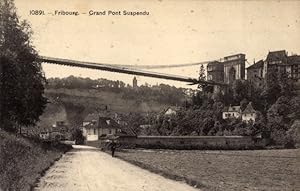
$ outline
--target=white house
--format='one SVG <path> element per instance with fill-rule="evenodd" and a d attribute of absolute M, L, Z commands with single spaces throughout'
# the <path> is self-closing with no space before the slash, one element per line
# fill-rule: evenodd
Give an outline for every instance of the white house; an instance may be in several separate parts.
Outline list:
<path fill-rule="evenodd" d="M 162 115 L 167 116 L 176 115 L 177 113 L 180 109 L 179 107 L 169 107 L 165 109 L 161 112 Z"/>
<path fill-rule="evenodd" d="M 252 120 L 254 123 L 257 117 L 257 114 L 255 110 L 253 109 L 252 104 L 250 101 L 246 108 L 242 113 L 242 121 L 248 122 Z"/>
<path fill-rule="evenodd" d="M 120 126 L 117 122 L 112 119 L 108 117 L 100 117 L 99 115 L 95 114 L 91 114 L 87 116 L 83 122 L 83 135 L 87 141 L 94 141 L 99 140 L 99 137 L 109 135 L 115 135 L 119 132 L 121 132 L 121 130 Z"/>
<path fill-rule="evenodd" d="M 44 140 L 50 139 L 50 132 L 48 131 L 43 131 L 39 133 L 39 137 L 42 139 L 46 139 Z"/>
<path fill-rule="evenodd" d="M 241 116 L 241 112 L 242 114 L 240 106 L 231 106 L 231 105 L 223 111 L 222 116 L 223 119 L 234 118 L 240 118 Z"/>

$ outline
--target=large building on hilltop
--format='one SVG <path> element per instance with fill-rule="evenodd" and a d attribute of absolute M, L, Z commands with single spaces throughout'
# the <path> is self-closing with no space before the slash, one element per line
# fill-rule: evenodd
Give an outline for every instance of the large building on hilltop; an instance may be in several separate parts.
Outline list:
<path fill-rule="evenodd" d="M 239 54 L 235 55 L 224 57 L 224 62 L 223 60 L 224 66 L 224 82 L 228 84 L 229 84 L 235 81 L 235 80 L 244 79 L 245 79 L 245 54 Z"/>
<path fill-rule="evenodd" d="M 275 51 L 269 52 L 265 60 L 261 60 L 255 63 L 247 68 L 247 79 L 253 82 L 256 86 L 261 87 L 268 73 L 279 72 L 286 72 L 290 78 L 294 79 L 295 80 L 300 81 L 300 55 L 294 55 L 288 56 L 288 54 L 285 50 L 281 50 L 279 51 Z"/>
<path fill-rule="evenodd" d="M 232 83 L 236 80 L 241 79 L 245 79 L 245 54 L 235 54 L 237 55 L 233 55 L 225 57 L 220 61 L 215 61 L 208 63 L 207 68 L 207 80 L 209 80 L 217 82 L 222 82 L 228 84 Z"/>
<path fill-rule="evenodd" d="M 247 68 L 247 80 L 249 80 L 257 87 L 261 87 L 263 86 L 264 78 L 263 72 L 264 62 L 263 60 L 258 60 L 260 61 L 256 62 L 252 65 Z"/>
<path fill-rule="evenodd" d="M 291 72 L 291 68 L 289 64 L 288 63 L 288 56 L 286 51 L 284 50 L 279 50 L 281 51 L 277 51 L 269 52 L 265 61 L 264 60 L 263 73 L 263 77 L 265 78 L 268 72 L 286 72 L 290 73 Z"/>
<path fill-rule="evenodd" d="M 288 57 L 288 62 L 290 66 L 291 64 L 291 76 L 292 78 L 298 80 L 296 81 L 300 81 L 300 55 L 293 55 Z"/>
<path fill-rule="evenodd" d="M 218 61 L 214 61 L 209 63 L 208 62 L 207 69 L 207 80 L 211 81 L 220 82 L 224 82 L 224 64 Z"/>

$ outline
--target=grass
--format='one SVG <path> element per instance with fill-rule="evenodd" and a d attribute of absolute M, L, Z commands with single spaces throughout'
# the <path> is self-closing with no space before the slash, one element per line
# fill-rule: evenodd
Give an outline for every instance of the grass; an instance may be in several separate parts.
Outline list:
<path fill-rule="evenodd" d="M 32 141 L 22 137 L 17 137 L 4 131 L 0 130 L 0 190 L 30 190 L 35 184 L 38 179 L 44 172 L 47 169 L 57 160 L 61 157 L 64 152 L 68 151 L 71 147 L 66 145 L 58 144 L 54 145 L 49 143 L 44 143 L 36 141 Z"/>
<path fill-rule="evenodd" d="M 170 106 L 170 104 L 166 104 L 155 101 L 143 101 L 143 103 L 139 103 L 136 99 L 126 99 L 122 97 L 123 93 L 118 93 L 106 91 L 102 91 L 91 89 L 85 90 L 83 91 L 79 89 L 66 89 L 60 88 L 62 89 L 47 89 L 45 92 L 47 97 L 53 99 L 59 97 L 59 101 L 64 102 L 71 102 L 75 104 L 84 106 L 87 110 L 92 110 L 96 108 L 102 108 L 108 104 L 109 110 L 114 111 L 121 113 L 136 112 L 144 113 L 149 112 L 158 112 Z"/>
<path fill-rule="evenodd" d="M 219 190 L 225 191 L 234 190 L 238 191 L 245 190 L 276 190 L 280 191 L 287 190 L 300 190 L 300 185 L 298 180 L 300 176 L 300 149 L 295 150 L 264 150 L 242 151 L 195 151 L 161 150 L 125 150 L 125 152 L 117 152 L 117 157 L 151 171 L 176 180 L 184 180 L 189 184 L 202 190 Z"/>

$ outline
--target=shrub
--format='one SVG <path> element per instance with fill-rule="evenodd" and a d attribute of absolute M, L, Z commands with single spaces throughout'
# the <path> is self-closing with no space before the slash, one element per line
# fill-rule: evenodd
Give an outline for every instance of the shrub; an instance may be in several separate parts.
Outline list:
<path fill-rule="evenodd" d="M 77 129 L 73 130 L 71 137 L 72 136 L 71 138 L 73 138 L 71 139 L 75 141 L 75 144 L 84 144 L 84 137 L 82 131 L 80 129 Z"/>
<path fill-rule="evenodd" d="M 296 120 L 293 124 L 291 128 L 287 131 L 287 138 L 289 143 L 292 144 L 293 147 L 300 148 L 300 120 Z"/>
<path fill-rule="evenodd" d="M 40 175 L 42 171 L 49 167 L 54 161 L 60 157 L 62 153 L 68 151 L 71 147 L 70 145 L 66 145 L 59 143 L 55 145 L 50 142 L 42 142 L 38 140 L 33 141 L 22 137 L 16 137 L 16 135 L 8 133 L 0 129 L 0 188 L 4 190 L 30 190 L 30 187 L 35 184 L 36 178 Z"/>

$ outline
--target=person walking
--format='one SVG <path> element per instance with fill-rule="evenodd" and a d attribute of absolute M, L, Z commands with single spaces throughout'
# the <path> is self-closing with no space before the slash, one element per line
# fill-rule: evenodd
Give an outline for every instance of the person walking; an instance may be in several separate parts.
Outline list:
<path fill-rule="evenodd" d="M 111 151 L 112 157 L 114 157 L 116 146 L 116 144 L 114 140 L 112 140 L 111 147 Z"/>

